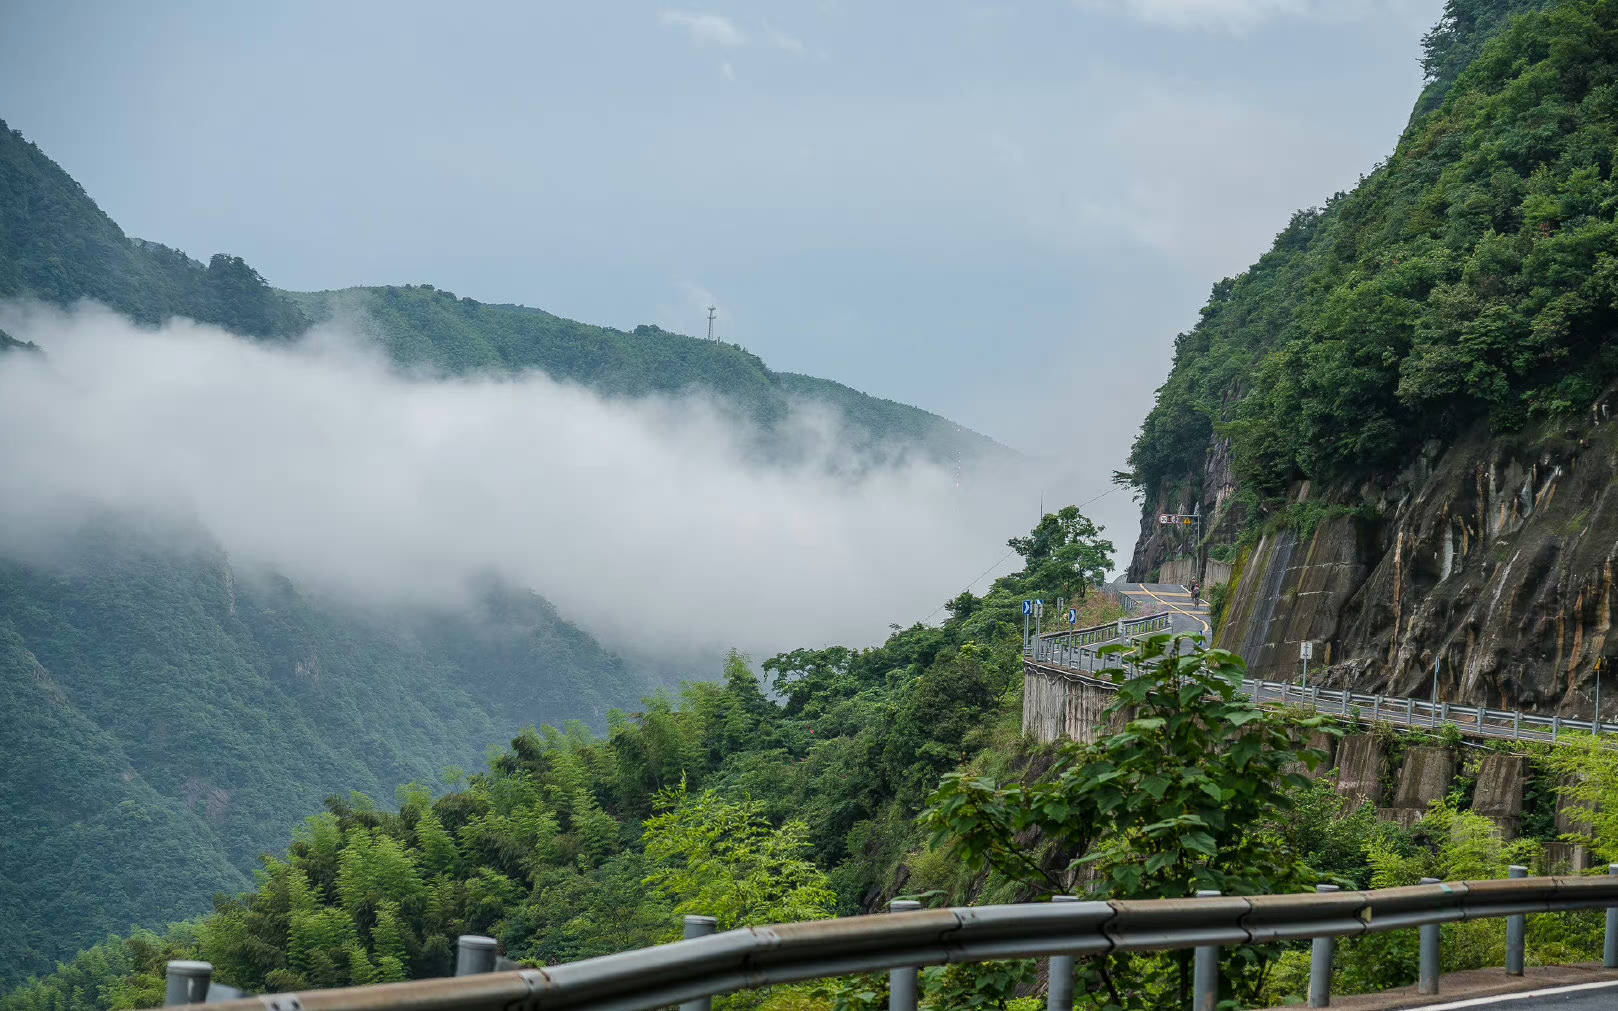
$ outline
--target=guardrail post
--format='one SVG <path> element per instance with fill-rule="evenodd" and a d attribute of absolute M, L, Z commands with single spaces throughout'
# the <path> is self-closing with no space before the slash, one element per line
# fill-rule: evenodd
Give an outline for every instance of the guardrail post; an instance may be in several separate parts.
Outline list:
<path fill-rule="evenodd" d="M 1513 716 L 1513 740 L 1520 740 L 1521 711 L 1514 711 Z"/>
<path fill-rule="evenodd" d="M 1324 1008 L 1330 1005 L 1330 987 L 1333 961 L 1337 939 L 1331 936 L 1315 937 L 1312 942 L 1308 1003 L 1310 1008 Z M 1316 885 L 1316 891 L 1320 893 L 1337 892 L 1340 886 L 1326 884 Z"/>
<path fill-rule="evenodd" d="M 1051 956 L 1048 961 L 1047 984 L 1047 1011 L 1073 1011 L 1075 986 L 1075 958 L 1071 956 Z M 1056 895 L 1051 898 L 1052 903 L 1079 902 L 1077 897 L 1068 895 Z"/>
<path fill-rule="evenodd" d="M 496 939 L 481 935 L 459 935 L 457 942 L 457 955 L 454 973 L 456 977 L 494 972 L 498 956 Z"/>
<path fill-rule="evenodd" d="M 1418 993 L 1424 995 L 1436 995 L 1439 991 L 1440 965 L 1440 924 L 1435 923 L 1419 926 L 1419 964 Z M 1439 884 L 1441 879 L 1434 877 L 1423 877 L 1420 882 L 1424 885 Z"/>
<path fill-rule="evenodd" d="M 690 939 L 711 935 L 717 932 L 717 920 L 714 916 L 696 915 L 685 915 L 683 919 L 683 938 Z M 712 997 L 704 997 L 678 1004 L 680 1011 L 712 1011 Z"/>
<path fill-rule="evenodd" d="M 1218 967 L 1220 952 L 1219 946 L 1198 946 L 1194 950 L 1193 989 L 1192 1011 L 1215 1011 L 1218 1001 Z M 1217 890 L 1199 890 L 1195 895 L 1200 898 L 1220 896 L 1221 892 Z"/>
<path fill-rule="evenodd" d="M 1379 722 L 1381 710 L 1382 696 L 1378 695 L 1373 697 L 1373 709 L 1371 718 L 1373 723 Z"/>
<path fill-rule="evenodd" d="M 1604 967 L 1609 968 L 1618 968 L 1618 907 L 1609 907 L 1606 911 L 1606 920 L 1604 946 Z M 1618 875 L 1618 864 L 1609 864 L 1608 875 Z"/>
<path fill-rule="evenodd" d="M 917 1011 L 919 973 L 916 967 L 893 968 L 889 972 L 889 1011 Z M 889 911 L 894 913 L 919 910 L 922 903 L 914 900 L 892 900 L 889 905 Z"/>
<path fill-rule="evenodd" d="M 171 1006 L 204 1002 L 210 985 L 213 966 L 206 961 L 174 960 L 166 964 L 166 983 L 165 1006 Z"/>
<path fill-rule="evenodd" d="M 1526 916 L 1522 914 L 1507 916 L 1506 961 L 1506 974 L 1513 976 L 1522 976 L 1524 972 L 1524 956 Z M 1507 875 L 1511 878 L 1525 878 L 1529 869 L 1520 865 L 1510 865 Z"/>

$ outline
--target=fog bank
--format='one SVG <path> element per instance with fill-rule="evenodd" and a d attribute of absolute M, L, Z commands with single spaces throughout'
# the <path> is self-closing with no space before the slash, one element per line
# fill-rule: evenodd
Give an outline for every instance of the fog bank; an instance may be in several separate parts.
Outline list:
<path fill-rule="evenodd" d="M 838 418 L 807 405 L 787 421 L 794 444 L 812 447 L 805 461 L 788 467 L 760 465 L 746 449 L 758 434 L 705 397 L 612 400 L 543 377 L 408 378 L 340 329 L 322 329 L 290 348 L 244 341 L 214 328 L 178 321 L 154 332 L 94 306 L 68 312 L 14 304 L 0 309 L 0 326 L 47 353 L 0 355 L 0 550 L 33 557 L 97 512 L 113 510 L 202 525 L 239 566 L 266 566 L 312 588 L 367 602 L 455 602 L 473 577 L 490 573 L 536 591 L 613 649 L 671 657 L 735 645 L 761 656 L 798 645 L 871 643 L 949 598 L 1032 519 L 1005 478 L 970 472 L 959 489 L 953 469 L 918 462 L 863 471 L 839 449 Z"/>

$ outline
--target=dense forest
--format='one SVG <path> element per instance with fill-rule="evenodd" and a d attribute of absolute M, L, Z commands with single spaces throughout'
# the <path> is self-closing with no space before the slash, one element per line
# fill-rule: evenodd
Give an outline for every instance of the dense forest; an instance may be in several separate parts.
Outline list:
<path fill-rule="evenodd" d="M 472 608 L 367 610 L 305 593 L 273 575 L 238 573 L 216 546 L 178 552 L 170 539 L 110 522 L 75 539 L 72 555 L 34 566 L 0 559 L 0 690 L 7 731 L 0 735 L 0 812 L 9 828 L 0 847 L 0 905 L 12 913 L 0 923 L 0 977 L 41 971 L 109 931 L 182 917 L 206 908 L 213 893 L 246 887 L 260 853 L 282 849 L 287 831 L 330 792 L 360 789 L 388 795 L 395 783 L 416 779 L 437 784 L 446 765 L 480 763 L 486 746 L 531 722 L 577 717 L 603 727 L 608 709 L 650 689 L 652 683 L 529 593 L 490 583 Z"/>
<path fill-rule="evenodd" d="M 1243 525 L 1278 509 L 1297 481 L 1347 489 L 1385 477 L 1410 461 L 1423 446 L 1484 423 L 1501 430 L 1585 410 L 1618 374 L 1618 184 L 1612 173 L 1618 132 L 1618 4 L 1603 0 L 1449 0 L 1442 22 L 1423 41 L 1428 85 L 1394 153 L 1351 191 L 1295 215 L 1267 253 L 1246 272 L 1216 284 L 1196 326 L 1176 339 L 1174 366 L 1133 446 L 1127 479 L 1154 505 L 1160 497 L 1199 499 L 1207 466 L 1228 438 Z"/>
<path fill-rule="evenodd" d="M 512 959 L 547 964 L 673 939 L 682 912 L 714 914 L 722 927 L 872 911 L 899 894 L 936 904 L 1040 898 L 1059 892 L 1114 896 L 1183 896 L 1209 886 L 1237 893 L 1300 889 L 1325 880 L 1356 888 L 1411 883 L 1427 873 L 1452 878 L 1501 876 L 1511 861 L 1545 868 L 1554 790 L 1538 789 L 1520 841 L 1506 843 L 1490 821 L 1463 809 L 1477 759 L 1468 758 L 1453 795 L 1411 830 L 1378 819 L 1372 806 L 1350 811 L 1329 782 L 1304 776 L 1323 756 L 1305 743 L 1313 731 L 1337 732 L 1315 715 L 1258 710 L 1239 693 L 1242 664 L 1233 655 L 1155 636 L 1124 657 L 1116 730 L 1094 743 L 1036 747 L 1020 736 L 1021 598 L 1031 595 L 1078 597 L 1087 622 L 1121 613 L 1108 595 L 1085 591 L 1112 549 L 1071 506 L 1012 543 L 1026 562 L 979 597 L 966 592 L 948 602 L 945 622 L 899 629 L 878 648 L 797 650 L 754 664 L 732 654 L 718 680 L 649 696 L 635 713 L 614 712 L 603 737 L 578 724 L 526 730 L 441 795 L 425 782 L 402 785 L 389 797 L 335 795 L 295 833 L 285 856 L 265 856 L 254 891 L 216 897 L 212 915 L 160 931 L 110 938 L 0 1000 L 3 1011 L 78 1011 L 159 1003 L 166 958 L 205 957 L 223 981 L 258 992 L 447 975 L 458 933 L 492 933 Z M 1183 958 L 1117 955 L 1085 962 L 1081 990 L 1087 1007 L 1170 1007 L 1180 1002 L 1186 983 Z M 924 1002 L 929 1008 L 1036 1006 L 1031 962 L 927 969 Z M 1248 1005 L 1296 996 L 1308 972 L 1304 947 L 1232 949 L 1224 967 L 1228 995 Z M 1587 774 L 1580 793 L 1602 858 L 1615 855 L 1607 810 L 1618 810 L 1618 765 L 1595 746 L 1535 756 L 1536 783 L 1554 783 L 1576 763 Z M 1338 985 L 1356 990 L 1408 982 L 1415 969 L 1414 938 L 1388 934 L 1343 945 Z M 730 1008 L 879 1008 L 887 996 L 875 976 L 745 994 L 721 1002 Z M 1586 958 L 1600 943 L 1599 914 L 1536 917 L 1529 934 L 1531 959 Z M 1499 958 L 1504 926 L 1487 921 L 1446 926 L 1446 967 L 1463 968 Z M 1387 742 L 1395 751 L 1419 742 L 1402 735 Z"/>

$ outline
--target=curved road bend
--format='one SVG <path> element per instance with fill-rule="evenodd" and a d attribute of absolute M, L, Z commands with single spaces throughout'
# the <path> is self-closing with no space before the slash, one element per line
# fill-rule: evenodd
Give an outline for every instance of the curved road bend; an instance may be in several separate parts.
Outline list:
<path fill-rule="evenodd" d="M 1176 633 L 1210 635 L 1209 613 L 1205 597 L 1193 605 L 1188 589 L 1180 584 L 1114 582 L 1111 588 L 1129 599 L 1135 606 L 1135 613 L 1144 614 L 1165 610 L 1170 613 L 1171 631 Z"/>

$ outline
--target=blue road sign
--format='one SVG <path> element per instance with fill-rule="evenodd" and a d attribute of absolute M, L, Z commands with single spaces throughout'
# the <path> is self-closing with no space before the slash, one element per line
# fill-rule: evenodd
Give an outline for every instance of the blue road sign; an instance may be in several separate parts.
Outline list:
<path fill-rule="evenodd" d="M 1076 625 L 1077 619 L 1077 613 L 1076 609 L 1069 609 L 1068 618 L 1071 625 Z"/>
<path fill-rule="evenodd" d="M 1043 607 L 1043 602 L 1042 598 L 1036 598 L 1035 603 L 1034 601 L 1036 607 Z"/>
<path fill-rule="evenodd" d="M 1032 613 L 1033 609 L 1033 602 L 1029 600 L 1024 600 L 1022 604 L 1023 615 L 1028 615 Z"/>

